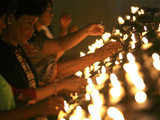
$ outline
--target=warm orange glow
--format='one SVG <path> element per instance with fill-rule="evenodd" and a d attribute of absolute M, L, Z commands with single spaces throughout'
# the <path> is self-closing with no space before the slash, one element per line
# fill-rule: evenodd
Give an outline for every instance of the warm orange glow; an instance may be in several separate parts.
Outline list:
<path fill-rule="evenodd" d="M 118 109 L 114 107 L 110 107 L 107 112 L 109 117 L 113 119 L 114 120 L 125 120 L 123 115 L 121 111 Z"/>
<path fill-rule="evenodd" d="M 124 24 L 125 22 L 125 21 L 122 17 L 118 17 L 118 23 L 120 24 Z"/>
<path fill-rule="evenodd" d="M 144 50 L 145 50 L 151 47 L 152 45 L 152 43 L 148 43 L 148 39 L 145 37 L 143 37 L 142 40 L 144 44 L 143 44 L 141 48 Z"/>
<path fill-rule="evenodd" d="M 69 120 L 83 120 L 85 117 L 85 111 L 80 107 L 82 106 L 77 106 L 74 112 L 70 117 Z"/>
<path fill-rule="evenodd" d="M 144 10 L 142 9 L 141 8 L 138 12 L 139 15 L 143 15 L 144 14 Z"/>
<path fill-rule="evenodd" d="M 127 15 L 126 18 L 128 20 L 132 19 L 131 18 L 131 16 Z"/>
<path fill-rule="evenodd" d="M 110 101 L 113 105 L 114 104 L 120 101 L 124 95 L 124 90 L 122 86 L 121 85 L 121 84 L 118 79 L 116 75 L 112 73 L 110 76 L 111 84 L 111 90 L 110 88 L 109 93 L 110 97 L 109 95 Z"/>
<path fill-rule="evenodd" d="M 140 7 L 132 6 L 131 9 L 131 13 L 136 14 L 134 13 L 138 12 L 139 8 Z"/>
<path fill-rule="evenodd" d="M 80 71 L 79 71 L 74 74 L 78 77 L 82 77 L 83 73 Z"/>
<path fill-rule="evenodd" d="M 129 62 L 129 63 L 124 64 L 123 68 L 125 68 L 123 69 L 127 72 L 126 74 L 127 82 L 132 86 L 131 89 L 131 93 L 134 94 L 138 91 L 141 90 L 145 90 L 146 87 L 141 74 L 139 71 L 139 65 L 140 64 L 136 63 L 135 58 L 133 55 L 134 54 L 129 53 L 127 54 L 127 58 Z"/>
<path fill-rule="evenodd" d="M 135 96 L 135 99 L 138 104 L 142 104 L 142 103 L 146 102 L 147 98 L 147 96 L 145 92 L 141 91 L 139 92 L 137 92 Z"/>
<path fill-rule="evenodd" d="M 105 32 L 102 36 L 102 39 L 106 42 L 110 39 L 111 35 L 111 33 L 109 33 Z"/>
<path fill-rule="evenodd" d="M 127 41 L 128 35 L 128 34 L 125 34 L 123 37 L 124 42 L 126 39 Z"/>
<path fill-rule="evenodd" d="M 159 54 L 155 53 L 152 54 L 153 64 L 154 68 L 160 71 L 160 58 Z"/>
<path fill-rule="evenodd" d="M 84 52 L 80 52 L 80 57 L 82 57 L 86 55 Z"/>

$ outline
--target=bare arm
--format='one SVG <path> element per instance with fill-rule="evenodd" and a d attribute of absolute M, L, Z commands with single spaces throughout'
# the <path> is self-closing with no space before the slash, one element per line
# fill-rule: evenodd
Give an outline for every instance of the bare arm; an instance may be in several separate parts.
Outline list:
<path fill-rule="evenodd" d="M 0 118 L 3 120 L 12 120 L 10 119 L 17 120 L 27 120 L 28 119 L 36 116 L 39 115 L 39 114 L 36 109 L 35 109 L 37 105 L 34 105 L 30 106 L 26 106 L 19 108 L 17 108 L 17 109 L 5 112 L 0 112 Z"/>
<path fill-rule="evenodd" d="M 88 26 L 84 28 L 79 30 L 79 31 L 72 33 L 66 36 L 62 37 L 57 40 L 53 41 L 51 40 L 47 40 L 44 44 L 42 50 L 43 53 L 46 54 L 55 54 L 53 53 L 57 54 L 59 52 L 68 50 L 72 48 L 78 44 L 88 36 L 95 36 L 102 35 L 104 31 L 104 29 L 102 25 L 98 24 L 91 24 L 93 25 L 88 25 Z"/>
<path fill-rule="evenodd" d="M 67 61 L 63 62 L 59 62 L 58 65 L 58 77 L 63 78 L 61 77 L 66 77 L 72 75 L 79 70 L 81 70 L 90 65 L 94 63 L 95 62 L 103 60 L 108 57 L 112 56 L 113 55 L 117 52 L 118 52 L 118 50 L 122 48 L 121 44 L 118 42 L 111 42 L 111 43 L 104 45 L 105 46 L 101 48 L 96 50 L 96 52 L 85 56 L 83 57 L 77 58 Z"/>
<path fill-rule="evenodd" d="M 17 108 L 13 110 L 4 112 L 0 112 L 0 116 L 1 120 L 27 120 L 33 117 L 41 116 L 46 115 L 44 116 L 51 115 L 57 115 L 60 109 L 64 109 L 63 108 L 63 99 L 59 97 L 52 97 L 48 99 L 39 103 L 34 104 L 32 105 L 24 106 L 20 108 Z M 58 107 L 59 109 L 57 109 L 57 105 Z"/>

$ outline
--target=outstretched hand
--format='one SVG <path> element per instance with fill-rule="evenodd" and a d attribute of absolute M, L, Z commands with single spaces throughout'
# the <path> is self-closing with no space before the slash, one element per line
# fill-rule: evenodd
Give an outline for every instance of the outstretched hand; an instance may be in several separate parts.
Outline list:
<path fill-rule="evenodd" d="M 88 25 L 86 29 L 87 29 L 87 32 L 89 36 L 98 36 L 103 34 L 104 32 L 104 26 L 100 24 L 90 24 L 92 25 Z"/>

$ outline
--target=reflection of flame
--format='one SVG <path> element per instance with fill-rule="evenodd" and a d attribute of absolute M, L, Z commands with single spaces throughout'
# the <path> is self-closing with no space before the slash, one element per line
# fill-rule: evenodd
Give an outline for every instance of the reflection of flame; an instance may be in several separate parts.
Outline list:
<path fill-rule="evenodd" d="M 110 101 L 113 105 L 114 104 L 120 101 L 124 95 L 124 90 L 121 85 L 121 84 L 118 80 L 117 76 L 116 75 L 112 73 L 110 76 L 111 84 L 112 85 L 110 90 L 109 91 L 110 97 L 109 95 L 110 99 Z"/>
<path fill-rule="evenodd" d="M 65 100 L 64 102 L 64 107 L 65 113 L 64 111 L 60 111 L 58 116 L 58 120 L 66 120 L 64 118 L 67 112 L 68 114 L 76 105 L 77 107 L 77 104 L 73 104 L 69 105 Z"/>
<path fill-rule="evenodd" d="M 129 62 L 129 63 L 124 64 L 124 66 L 123 66 L 125 71 L 128 73 L 126 73 L 126 77 L 128 81 L 128 82 L 132 87 L 131 91 L 134 95 L 137 91 L 141 90 L 145 90 L 145 85 L 143 80 L 139 71 L 139 68 L 138 63 L 135 62 L 135 57 L 132 55 L 134 54 L 128 53 L 127 58 Z M 134 88 L 133 86 L 134 84 Z"/>
<path fill-rule="evenodd" d="M 82 106 L 77 106 L 74 112 L 70 117 L 69 120 L 83 120 L 85 116 L 85 112 L 84 111 L 81 107 Z"/>
<path fill-rule="evenodd" d="M 130 42 L 132 50 L 133 48 L 134 50 L 135 46 L 136 42 L 137 43 L 136 37 L 134 33 L 132 33 L 131 37 L 132 41 Z"/>
<path fill-rule="evenodd" d="M 107 112 L 110 118 L 112 118 L 114 120 L 125 120 L 123 115 L 121 111 L 114 107 L 110 107 Z"/>
<path fill-rule="evenodd" d="M 153 55 L 152 53 L 153 65 L 157 70 L 160 70 L 160 57 L 157 53 L 154 53 Z"/>

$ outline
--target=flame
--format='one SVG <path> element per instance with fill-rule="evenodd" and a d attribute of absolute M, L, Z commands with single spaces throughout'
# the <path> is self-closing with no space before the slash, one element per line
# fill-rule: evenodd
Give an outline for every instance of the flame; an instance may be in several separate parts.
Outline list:
<path fill-rule="evenodd" d="M 120 24 L 124 24 L 125 22 L 125 21 L 122 17 L 118 17 L 118 23 Z"/>
<path fill-rule="evenodd" d="M 70 117 L 69 120 L 83 120 L 85 117 L 85 111 L 80 107 L 82 106 L 77 106 L 74 112 Z"/>
<path fill-rule="evenodd" d="M 144 10 L 142 9 L 141 8 L 138 12 L 138 15 L 143 15 L 144 14 Z"/>
<path fill-rule="evenodd" d="M 132 18 L 133 21 L 136 21 L 136 17 L 134 15 Z"/>
<path fill-rule="evenodd" d="M 160 71 L 160 58 L 159 54 L 155 53 L 152 54 L 153 64 L 154 68 Z"/>
<path fill-rule="evenodd" d="M 114 120 L 125 120 L 123 115 L 121 111 L 118 109 L 114 107 L 110 107 L 107 111 L 109 117 L 113 119 Z"/>
<path fill-rule="evenodd" d="M 123 59 L 123 54 L 121 53 L 119 53 L 119 59 Z"/>
<path fill-rule="evenodd" d="M 66 100 L 65 102 L 64 100 L 64 110 L 66 111 L 60 111 L 58 115 L 58 118 L 56 119 L 61 120 L 66 120 L 64 119 L 66 115 L 66 114 L 71 112 L 72 109 L 76 106 L 77 106 L 77 104 L 73 104 L 69 105 Z"/>
<path fill-rule="evenodd" d="M 148 43 L 148 39 L 145 37 L 143 37 L 142 40 L 144 44 L 143 44 L 141 48 L 144 50 L 145 50 L 151 47 L 152 45 L 152 43 Z"/>
<path fill-rule="evenodd" d="M 145 86 L 146 87 L 142 77 L 140 76 L 142 76 L 140 72 L 139 71 L 139 65 L 140 64 L 136 63 L 135 58 L 133 55 L 134 54 L 129 53 L 127 54 L 127 58 L 129 62 L 129 63 L 124 64 L 123 69 L 124 67 L 124 69 L 127 73 L 126 72 L 126 77 L 128 82 L 132 87 L 131 86 L 131 91 L 134 95 L 137 91 L 141 90 L 145 90 Z"/>
<path fill-rule="evenodd" d="M 108 41 L 111 36 L 111 33 L 109 33 L 105 32 L 102 36 L 102 38 L 106 43 Z"/>
<path fill-rule="evenodd" d="M 115 29 L 114 31 L 113 29 L 113 33 L 114 35 L 118 35 L 122 36 L 122 34 L 119 29 Z"/>
<path fill-rule="evenodd" d="M 147 96 L 145 92 L 141 91 L 140 91 L 136 93 L 135 98 L 136 102 L 139 104 L 145 103 L 147 99 Z"/>
<path fill-rule="evenodd" d="M 84 52 L 80 52 L 80 57 L 82 57 L 86 55 Z"/>
<path fill-rule="evenodd" d="M 88 110 L 90 114 L 90 118 L 88 119 L 93 120 L 101 120 L 101 116 L 105 114 L 105 112 L 103 108 L 104 103 L 105 99 L 104 101 L 104 97 L 103 95 L 99 93 L 99 91 L 96 87 L 96 86 L 93 82 L 91 78 L 89 78 L 87 79 L 88 85 L 86 87 L 86 93 L 87 91 L 86 96 L 87 100 L 92 100 L 92 105 L 91 103 L 88 107 Z M 104 67 L 103 70 L 100 71 L 105 72 Z"/>
<path fill-rule="evenodd" d="M 96 77 L 96 81 L 99 86 L 102 85 L 103 88 L 104 84 L 108 77 L 108 74 L 106 72 L 106 68 L 103 66 L 102 65 L 101 74 L 98 75 L 98 77 Z"/>
<path fill-rule="evenodd" d="M 134 33 L 132 33 L 131 37 L 132 41 L 130 42 L 132 50 L 133 48 L 134 50 L 135 46 L 136 42 L 137 43 L 136 37 Z"/>
<path fill-rule="evenodd" d="M 110 97 L 109 95 L 110 101 L 113 105 L 114 104 L 120 101 L 124 95 L 124 91 L 123 87 L 122 87 L 120 82 L 119 82 L 117 77 L 113 72 L 110 76 L 111 84 L 112 85 L 110 90 L 109 91 Z"/>
<path fill-rule="evenodd" d="M 84 75 L 85 79 L 89 78 L 91 76 L 90 69 L 91 68 L 87 67 L 84 69 Z"/>
<path fill-rule="evenodd" d="M 160 37 L 160 23 L 157 30 L 157 36 Z"/>
<path fill-rule="evenodd" d="M 131 13 L 134 14 L 137 12 L 138 12 L 139 8 L 140 7 L 132 6 L 131 9 Z"/>
<path fill-rule="evenodd" d="M 93 45 L 88 46 L 89 51 L 87 52 L 88 54 L 96 52 L 95 51 L 95 50 L 104 46 L 104 43 L 102 39 L 98 39 L 94 42 L 96 43 L 91 44 Z"/>
<path fill-rule="evenodd" d="M 159 24 L 157 32 L 160 32 L 160 24 Z"/>
<path fill-rule="evenodd" d="M 95 62 L 92 66 L 94 71 L 95 71 L 99 70 L 101 66 L 99 66 L 100 62 L 98 61 L 99 62 Z"/>
<path fill-rule="evenodd" d="M 82 77 L 83 73 L 80 71 L 79 71 L 74 74 L 78 77 Z"/>
<path fill-rule="evenodd" d="M 128 35 L 128 34 L 125 34 L 123 37 L 124 42 L 126 39 L 127 41 Z"/>
<path fill-rule="evenodd" d="M 127 15 L 126 14 L 126 19 L 129 20 L 131 19 L 131 16 Z"/>

